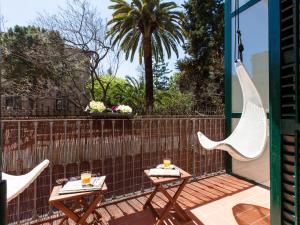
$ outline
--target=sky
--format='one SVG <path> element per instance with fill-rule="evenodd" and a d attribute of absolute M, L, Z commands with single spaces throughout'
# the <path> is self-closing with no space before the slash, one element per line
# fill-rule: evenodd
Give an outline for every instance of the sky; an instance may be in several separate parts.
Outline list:
<path fill-rule="evenodd" d="M 0 0 L 0 13 L 4 16 L 6 28 L 12 27 L 16 25 L 21 25 L 25 26 L 28 25 L 33 24 L 35 19 L 39 13 L 46 12 L 50 14 L 56 13 L 58 11 L 58 7 L 63 7 L 66 1 L 67 0 Z M 127 75 L 132 76 L 136 76 L 138 73 L 137 69 L 139 64 L 137 58 L 132 63 L 124 60 L 119 68 L 118 75 L 123 76 L 123 77 Z M 104 18 L 110 19 L 111 15 L 111 11 L 107 8 L 111 4 L 109 0 L 89 0 L 92 5 L 95 6 L 100 13 L 101 17 Z M 169 66 L 169 70 L 176 71 L 175 64 L 177 59 L 174 53 L 171 59 L 165 59 Z M 181 47 L 179 45 L 179 58 L 184 58 L 184 53 Z M 179 5 L 183 4 L 184 0 L 172 0 Z"/>

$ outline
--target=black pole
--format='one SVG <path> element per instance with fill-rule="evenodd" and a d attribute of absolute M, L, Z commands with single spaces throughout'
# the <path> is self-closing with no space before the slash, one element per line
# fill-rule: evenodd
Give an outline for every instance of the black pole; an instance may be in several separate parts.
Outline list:
<path fill-rule="evenodd" d="M 7 205 L 6 201 L 7 195 L 7 189 L 6 180 L 2 180 L 2 168 L 3 170 L 2 163 L 3 144 L 2 123 L 2 81 L 1 83 L 2 75 L 2 49 L 0 46 L 0 225 L 6 225 L 7 223 Z"/>

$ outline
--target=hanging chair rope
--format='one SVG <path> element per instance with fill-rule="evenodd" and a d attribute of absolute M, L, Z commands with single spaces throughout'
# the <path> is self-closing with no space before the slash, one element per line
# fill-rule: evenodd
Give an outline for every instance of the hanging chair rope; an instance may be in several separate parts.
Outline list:
<path fill-rule="evenodd" d="M 242 41 L 242 34 L 240 29 L 240 25 L 239 0 L 235 0 L 235 36 L 234 53 L 234 59 L 236 63 L 239 59 L 242 63 L 243 61 L 243 55 L 244 47 Z"/>

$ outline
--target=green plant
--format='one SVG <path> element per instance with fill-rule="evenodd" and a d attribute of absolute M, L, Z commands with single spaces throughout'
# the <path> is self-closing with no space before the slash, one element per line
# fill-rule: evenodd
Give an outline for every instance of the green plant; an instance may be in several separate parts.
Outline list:
<path fill-rule="evenodd" d="M 136 51 L 140 52 L 139 53 L 140 64 L 143 57 L 145 66 L 145 89 L 146 109 L 147 113 L 152 113 L 154 101 L 153 90 L 153 81 L 152 56 L 157 62 L 164 59 L 164 53 L 167 53 L 168 58 L 170 58 L 172 50 L 178 56 L 177 44 L 183 43 L 184 38 L 182 32 L 181 23 L 182 17 L 182 13 L 177 10 L 177 4 L 173 2 L 166 2 L 159 0 L 132 0 L 130 5 L 126 0 L 111 0 L 114 4 L 109 7 L 110 9 L 114 10 L 112 19 L 108 23 L 108 25 L 112 25 L 108 35 L 111 37 L 112 45 L 120 45 L 122 50 L 125 52 L 125 58 L 133 61 Z"/>
<path fill-rule="evenodd" d="M 155 90 L 154 94 L 155 102 L 155 109 L 152 113 L 159 114 L 176 114 L 191 113 L 194 103 L 192 94 L 188 92 L 184 93 L 180 91 L 178 86 L 176 80 L 177 75 L 171 77 L 167 85 L 170 87 L 166 90 Z M 134 112 L 138 114 L 145 114 L 145 101 L 144 97 L 145 95 L 144 82 L 142 78 L 126 77 L 126 85 L 118 85 L 119 92 L 116 96 L 116 101 L 120 104 L 124 104 L 128 105 L 132 107 Z"/>
<path fill-rule="evenodd" d="M 101 101 L 105 103 L 105 105 L 110 106 L 112 106 L 120 104 L 118 97 L 119 93 L 119 90 L 125 89 L 124 88 L 126 84 L 126 80 L 123 78 L 116 76 L 108 74 L 106 75 L 101 75 L 101 78 L 103 87 L 100 86 L 100 83 L 95 83 L 95 98 L 97 101 Z"/>
<path fill-rule="evenodd" d="M 120 104 L 123 104 L 131 106 L 135 112 L 139 113 L 143 113 L 143 111 L 145 104 L 145 94 L 144 83 L 143 81 L 133 77 L 128 77 L 127 75 L 125 85 L 120 84 L 117 86 L 118 90 L 118 95 L 117 93 L 116 98 Z"/>

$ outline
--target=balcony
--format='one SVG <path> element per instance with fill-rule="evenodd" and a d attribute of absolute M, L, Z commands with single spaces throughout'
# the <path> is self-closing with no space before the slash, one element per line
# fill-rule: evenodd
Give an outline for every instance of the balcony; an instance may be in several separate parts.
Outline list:
<path fill-rule="evenodd" d="M 192 174 L 193 178 L 186 187 L 179 198 L 179 203 L 188 213 L 196 224 L 231 224 L 269 224 L 269 191 L 250 182 L 224 173 L 224 153 L 218 150 L 206 151 L 199 145 L 196 135 L 197 130 L 201 130 L 213 139 L 222 139 L 224 135 L 224 118 L 216 116 L 204 117 L 139 118 L 131 119 L 95 119 L 91 118 L 73 119 L 40 119 L 4 120 L 2 126 L 4 137 L 4 170 L 12 174 L 21 174 L 26 172 L 39 162 L 47 158 L 52 162 L 49 168 L 28 188 L 18 197 L 9 203 L 9 224 L 59 224 L 62 215 L 48 204 L 49 195 L 57 179 L 61 178 L 78 176 L 82 170 L 90 170 L 107 176 L 106 182 L 109 190 L 106 196 L 106 200 L 98 209 L 106 224 L 154 224 L 155 219 L 148 210 L 143 210 L 142 206 L 153 187 L 144 175 L 143 170 L 157 165 L 166 157 L 171 158 L 173 163 Z M 154 200 L 155 207 L 160 210 L 165 206 L 166 200 L 162 195 L 158 195 Z M 180 220 L 171 214 L 165 222 L 167 224 L 182 224 Z M 169 186 L 168 192 L 172 195 L 177 182 Z"/>

